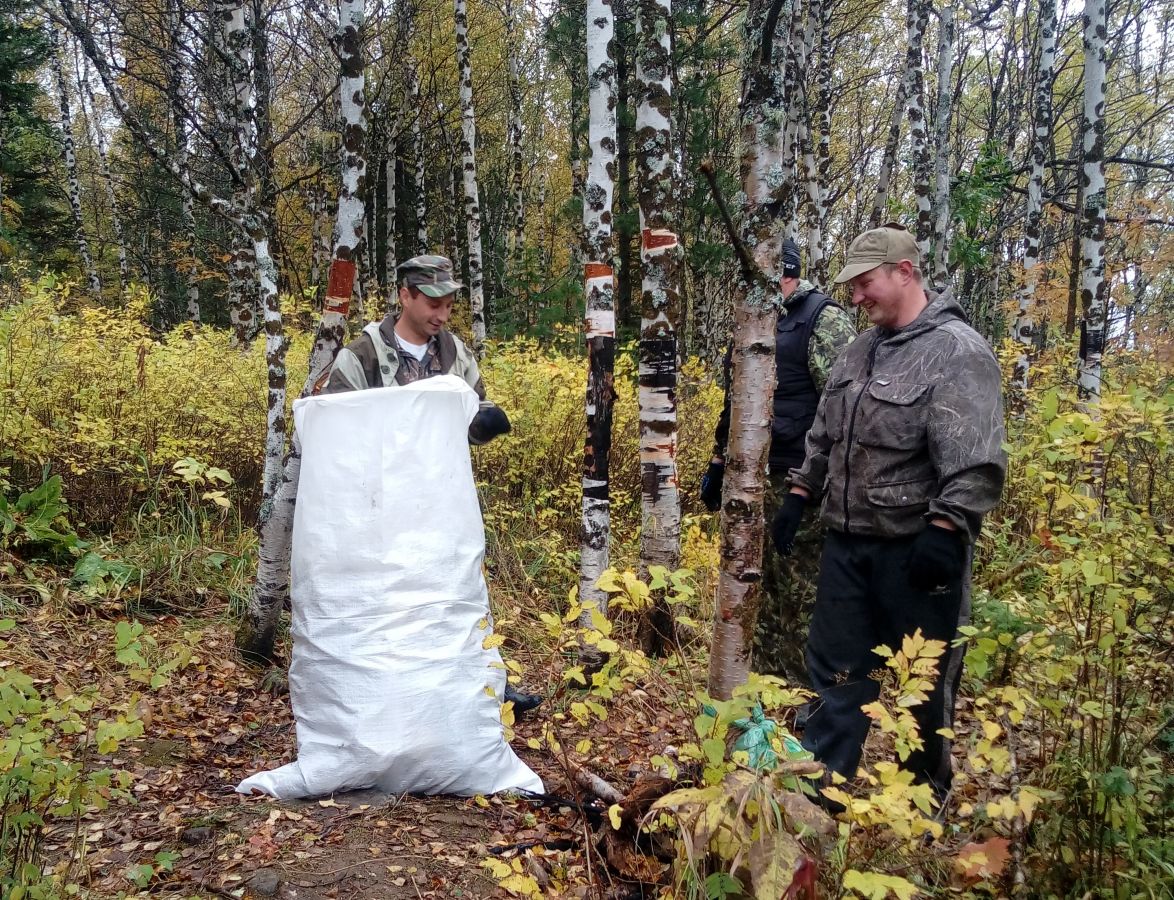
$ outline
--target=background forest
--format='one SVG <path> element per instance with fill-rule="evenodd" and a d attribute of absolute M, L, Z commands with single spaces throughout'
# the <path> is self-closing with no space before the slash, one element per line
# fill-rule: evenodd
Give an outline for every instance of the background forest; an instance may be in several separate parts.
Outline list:
<path fill-rule="evenodd" d="M 513 433 L 472 453 L 486 522 L 488 585 L 512 675 L 548 696 L 544 718 L 505 725 L 545 781 L 606 797 L 601 812 L 482 800 L 461 807 L 496 819 L 477 837 L 441 831 L 423 865 L 410 835 L 384 845 L 372 894 L 344 883 L 341 896 L 857 897 L 972 896 L 1159 898 L 1174 896 L 1174 480 L 1174 81 L 1169 0 L 1034 0 L 687 2 L 624 0 L 338 2 L 0 0 L 0 847 L 0 891 L 5 897 L 240 896 L 256 868 L 337 858 L 361 824 L 363 852 L 401 826 L 385 808 L 338 825 L 222 796 L 241 774 L 292 756 L 294 739 L 279 676 L 290 649 L 280 616 L 288 594 L 288 532 L 300 455 L 288 411 L 342 344 L 387 310 L 397 262 L 426 251 L 451 256 L 462 276 L 454 328 L 481 352 L 487 391 L 513 420 Z M 803 698 L 778 680 L 755 676 L 721 630 L 734 517 L 707 514 L 696 496 L 721 402 L 721 355 L 758 310 L 701 164 L 707 160 L 749 246 L 794 236 L 805 252 L 805 277 L 827 289 L 850 240 L 865 228 L 897 220 L 917 235 L 929 281 L 952 288 L 1005 367 L 1009 484 L 979 543 L 964 689 L 956 732 L 957 805 L 944 827 L 889 760 L 909 750 L 908 713 L 932 650 L 900 648 L 848 814 L 831 824 L 800 803 L 802 764 L 774 734 L 783 769 L 754 773 L 732 739 L 756 703 L 785 728 Z M 685 789 L 651 810 L 634 791 L 646 769 Z"/>

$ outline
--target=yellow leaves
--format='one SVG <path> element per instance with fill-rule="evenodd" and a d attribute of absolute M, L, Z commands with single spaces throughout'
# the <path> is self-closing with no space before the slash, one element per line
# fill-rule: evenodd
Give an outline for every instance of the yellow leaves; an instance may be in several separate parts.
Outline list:
<path fill-rule="evenodd" d="M 504 635 L 495 633 L 486 636 L 482 642 L 482 649 L 489 650 L 498 648 L 504 643 L 505 639 Z"/>
<path fill-rule="evenodd" d="M 918 887 L 906 879 L 875 872 L 864 872 L 850 868 L 844 873 L 843 885 L 845 889 L 853 891 L 856 896 L 876 900 L 884 900 L 891 896 L 903 900 L 909 900 L 919 894 Z"/>
<path fill-rule="evenodd" d="M 499 887 L 514 896 L 523 897 L 541 897 L 542 893 L 535 878 L 523 871 L 523 865 L 521 860 L 517 858 L 507 861 L 492 858 L 483 861 L 482 866 L 488 869 L 493 878 L 497 881 Z"/>
<path fill-rule="evenodd" d="M 613 830 L 619 830 L 622 824 L 623 807 L 620 804 L 616 803 L 610 806 L 608 810 L 608 816 L 610 824 Z"/>

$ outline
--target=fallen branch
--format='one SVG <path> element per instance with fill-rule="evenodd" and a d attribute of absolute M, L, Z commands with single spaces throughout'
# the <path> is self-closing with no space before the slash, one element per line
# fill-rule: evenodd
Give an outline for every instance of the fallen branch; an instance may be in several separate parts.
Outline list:
<path fill-rule="evenodd" d="M 624 795 L 607 781 L 575 763 L 567 759 L 567 765 L 575 783 L 600 799 L 612 804 L 621 802 Z"/>

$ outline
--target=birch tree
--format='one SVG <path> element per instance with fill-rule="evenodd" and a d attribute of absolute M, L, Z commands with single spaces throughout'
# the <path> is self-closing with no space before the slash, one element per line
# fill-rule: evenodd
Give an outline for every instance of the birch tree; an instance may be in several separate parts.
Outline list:
<path fill-rule="evenodd" d="M 1084 99 L 1081 127 L 1083 146 L 1083 228 L 1081 246 L 1081 300 L 1083 312 L 1078 380 L 1079 393 L 1094 402 L 1100 397 L 1102 356 L 1105 340 L 1106 301 L 1105 261 L 1106 191 L 1104 163 L 1105 45 L 1107 28 L 1106 0 L 1086 0 L 1083 13 Z"/>
<path fill-rule="evenodd" d="M 880 227 L 887 218 L 888 193 L 900 143 L 901 126 L 907 110 L 906 101 L 910 77 L 909 56 L 905 54 L 897 83 L 886 141 L 878 176 L 877 185 L 868 225 L 869 229 Z"/>
<path fill-rule="evenodd" d="M 471 54 L 469 45 L 466 0 L 454 0 L 456 41 L 459 78 L 459 91 L 461 115 L 461 140 L 462 174 L 467 242 L 467 260 L 469 275 L 469 291 L 474 350 L 479 356 L 483 351 L 486 330 L 481 233 L 481 219 L 475 149 L 476 141 L 476 125 L 472 94 Z"/>
<path fill-rule="evenodd" d="M 307 385 L 311 385 L 332 363 L 345 338 L 347 316 L 352 298 L 358 263 L 366 233 L 367 151 L 366 143 L 367 131 L 363 45 L 366 11 L 365 0 L 339 0 L 337 29 L 335 39 L 339 57 L 339 99 L 342 125 L 341 175 L 332 251 L 322 315 L 311 353 Z"/>
<path fill-rule="evenodd" d="M 588 82 L 588 136 L 589 156 L 583 206 L 584 285 L 586 301 L 586 340 L 588 355 L 586 402 L 586 438 L 582 484 L 582 525 L 579 594 L 584 609 L 580 623 L 591 629 L 593 609 L 606 616 L 607 596 L 596 584 L 609 563 L 610 517 L 610 489 L 608 465 L 614 396 L 615 323 L 612 225 L 616 156 L 616 71 L 611 46 L 614 35 L 614 16 L 610 0 L 586 0 L 586 39 Z M 584 653 L 589 663 L 598 662 L 598 654 Z"/>
<path fill-rule="evenodd" d="M 183 101 L 186 80 L 180 47 L 180 35 L 182 24 L 182 14 L 177 0 L 169 0 L 167 7 L 167 60 L 168 98 L 174 135 L 176 165 L 181 173 L 187 173 L 189 162 L 189 136 Z M 196 253 L 196 222 L 192 193 L 184 190 L 181 197 L 181 216 L 183 224 L 186 261 L 182 268 L 185 287 L 187 318 L 198 326 L 201 319 L 199 281 L 197 275 L 199 265 Z"/>
<path fill-rule="evenodd" d="M 672 148 L 672 113 L 671 0 L 638 0 L 638 29 L 636 138 L 641 236 L 642 288 L 639 375 L 641 498 L 641 572 L 645 577 L 654 565 L 673 571 L 678 567 L 680 554 L 680 502 L 676 461 L 678 352 L 676 325 L 680 315 L 679 288 L 682 252 L 678 234 Z M 644 642 L 646 652 L 660 654 L 673 636 L 672 615 L 662 598 L 658 598 Z"/>
<path fill-rule="evenodd" d="M 937 84 L 934 124 L 934 170 L 935 184 L 932 208 L 933 226 L 932 245 L 933 249 L 932 276 L 936 284 L 945 285 L 948 275 L 947 265 L 948 261 L 947 248 L 950 214 L 950 127 L 953 104 L 952 100 L 955 46 L 955 7 L 952 1 L 943 5 L 939 14 Z"/>
<path fill-rule="evenodd" d="M 125 295 L 129 284 L 130 272 L 122 215 L 109 163 L 109 151 L 105 128 L 99 118 L 99 109 L 89 81 L 88 67 L 84 63 L 77 74 L 78 96 L 88 137 L 98 154 L 99 174 L 105 191 L 111 219 L 111 227 L 114 234 L 118 263 L 120 295 Z"/>
<path fill-rule="evenodd" d="M 510 234 L 510 260 L 515 269 L 521 264 L 524 239 L 525 215 L 523 184 L 523 147 L 522 102 L 518 57 L 521 51 L 517 44 L 517 13 L 513 0 L 505 0 L 504 15 L 505 23 L 509 105 L 508 133 L 513 215 L 512 228 Z"/>
<path fill-rule="evenodd" d="M 1050 143 L 1052 123 L 1052 95 L 1056 50 L 1057 13 L 1055 0 L 1039 0 L 1039 14 L 1040 55 L 1037 70 L 1030 161 L 1031 168 L 1027 188 L 1023 284 L 1018 294 L 1018 312 L 1012 330 L 1012 336 L 1020 346 L 1012 379 L 1022 390 L 1028 387 L 1031 354 L 1034 343 L 1034 326 L 1033 311 L 1035 290 L 1039 275 L 1043 212 L 1042 195 L 1046 153 Z"/>
<path fill-rule="evenodd" d="M 783 0 L 750 0 L 744 26 L 742 130 L 743 235 L 752 258 L 744 264 L 734 311 L 730 426 L 721 514 L 721 555 L 708 683 L 709 694 L 724 700 L 748 677 L 756 618 L 761 599 L 765 469 L 769 445 L 771 397 L 775 374 L 775 328 L 782 299 L 778 289 L 783 223 L 776 219 L 783 179 L 779 177 L 787 102 L 782 72 L 785 49 L 783 30 L 778 27 Z"/>
<path fill-rule="evenodd" d="M 913 180 L 918 212 L 915 233 L 921 259 L 928 263 L 931 251 L 932 217 L 930 194 L 930 160 L 924 94 L 923 40 L 928 18 L 925 0 L 908 0 L 906 21 L 907 43 L 907 100 L 913 160 Z"/>
<path fill-rule="evenodd" d="M 77 246 L 90 293 L 95 297 L 101 297 L 101 284 L 86 234 L 81 201 L 81 187 L 78 168 L 68 87 L 66 81 L 61 57 L 62 51 L 58 37 L 55 33 L 50 36 L 52 41 L 49 60 L 57 90 L 61 132 L 67 180 L 67 191 L 76 231 Z"/>

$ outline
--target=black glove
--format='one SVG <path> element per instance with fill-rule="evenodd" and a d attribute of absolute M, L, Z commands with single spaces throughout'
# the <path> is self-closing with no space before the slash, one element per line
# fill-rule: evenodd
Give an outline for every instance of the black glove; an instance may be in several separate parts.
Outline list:
<path fill-rule="evenodd" d="M 772 525 L 772 538 L 777 551 L 781 556 L 786 556 L 791 553 L 796 535 L 806 506 L 807 498 L 797 493 L 789 492 L 774 518 Z"/>
<path fill-rule="evenodd" d="M 487 406 L 476 414 L 471 423 L 468 432 L 470 443 L 477 445 L 484 444 L 496 437 L 510 432 L 511 425 L 504 411 L 496 406 Z"/>
<path fill-rule="evenodd" d="M 915 589 L 929 591 L 956 583 L 961 580 L 966 560 L 966 547 L 962 534 L 930 523 L 913 541 L 908 564 L 909 582 Z"/>
<path fill-rule="evenodd" d="M 720 509 L 725 466 L 722 462 L 711 461 L 700 482 L 700 498 L 707 509 L 712 512 Z"/>

